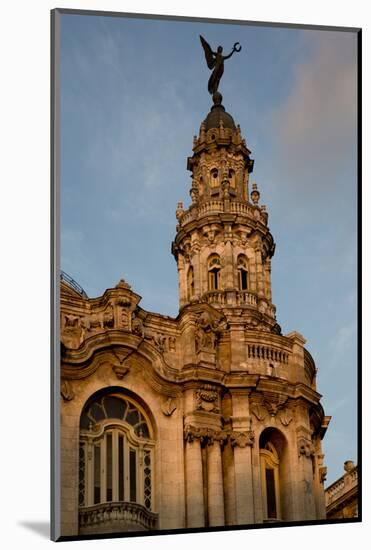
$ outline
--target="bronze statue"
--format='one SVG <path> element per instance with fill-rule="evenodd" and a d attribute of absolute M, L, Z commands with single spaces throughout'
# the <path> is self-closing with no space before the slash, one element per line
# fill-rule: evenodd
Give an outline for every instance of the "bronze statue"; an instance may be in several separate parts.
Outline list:
<path fill-rule="evenodd" d="M 241 45 L 237 42 L 235 43 L 231 52 L 229 55 L 225 56 L 222 55 L 223 50 L 222 46 L 218 46 L 217 52 L 213 52 L 210 46 L 200 34 L 201 45 L 202 44 L 205 54 L 206 61 L 209 69 L 214 69 L 209 79 L 208 84 L 208 90 L 210 94 L 214 94 L 218 89 L 219 83 L 224 71 L 224 61 L 232 56 L 234 52 L 241 52 Z"/>

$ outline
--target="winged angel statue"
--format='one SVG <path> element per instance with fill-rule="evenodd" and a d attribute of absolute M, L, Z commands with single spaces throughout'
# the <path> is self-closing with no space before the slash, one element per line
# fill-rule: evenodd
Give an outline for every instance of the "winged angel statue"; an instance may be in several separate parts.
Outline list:
<path fill-rule="evenodd" d="M 222 46 L 218 46 L 217 52 L 213 52 L 210 46 L 204 38 L 200 35 L 201 43 L 203 47 L 208 68 L 213 70 L 208 82 L 208 90 L 210 94 L 214 94 L 218 89 L 219 83 L 224 71 L 224 61 L 232 56 L 234 52 L 241 52 L 241 45 L 237 42 L 235 43 L 231 52 L 229 55 L 225 56 L 222 55 L 223 50 Z"/>

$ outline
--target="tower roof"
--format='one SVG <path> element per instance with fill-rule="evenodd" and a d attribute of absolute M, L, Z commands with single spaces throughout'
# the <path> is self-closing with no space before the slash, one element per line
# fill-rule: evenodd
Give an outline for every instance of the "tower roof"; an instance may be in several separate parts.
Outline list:
<path fill-rule="evenodd" d="M 221 120 L 222 121 L 224 128 L 228 128 L 233 130 L 237 128 L 236 127 L 232 116 L 227 112 L 222 104 L 222 96 L 219 92 L 213 93 L 213 100 L 214 104 L 212 107 L 205 120 L 205 129 L 206 131 L 212 128 L 219 128 Z"/>

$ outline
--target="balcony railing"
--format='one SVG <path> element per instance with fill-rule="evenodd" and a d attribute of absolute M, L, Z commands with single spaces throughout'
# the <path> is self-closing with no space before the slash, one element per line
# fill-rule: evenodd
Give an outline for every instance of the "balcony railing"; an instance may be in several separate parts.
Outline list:
<path fill-rule="evenodd" d="M 84 298 L 88 298 L 88 297 L 86 293 L 82 287 L 71 277 L 65 272 L 61 269 L 60 276 L 60 280 L 65 282 L 72 288 L 77 292 Z"/>
<path fill-rule="evenodd" d="M 220 213 L 224 211 L 224 202 L 221 200 L 215 199 L 196 205 L 192 205 L 189 209 L 185 211 L 180 220 L 181 225 L 183 226 L 191 221 L 212 213 Z M 230 203 L 230 212 L 238 214 L 243 214 L 248 216 L 254 219 L 254 210 L 250 204 L 233 200 Z"/>
<path fill-rule="evenodd" d="M 236 296 L 236 300 L 238 305 L 246 305 L 256 307 L 257 305 L 257 298 L 255 294 L 245 291 L 239 291 Z"/>
<path fill-rule="evenodd" d="M 246 291 L 236 291 L 230 290 L 226 291 L 220 290 L 216 290 L 214 291 L 210 291 L 204 294 L 203 300 L 211 304 L 217 304 L 223 306 L 235 306 L 233 305 L 256 307 L 257 305 L 257 298 L 256 294 Z"/>
<path fill-rule="evenodd" d="M 158 519 L 158 514 L 149 511 L 143 506 L 137 503 L 118 501 L 99 504 L 88 507 L 80 508 L 79 513 L 79 528 L 81 534 L 100 532 L 153 530 L 157 529 Z"/>

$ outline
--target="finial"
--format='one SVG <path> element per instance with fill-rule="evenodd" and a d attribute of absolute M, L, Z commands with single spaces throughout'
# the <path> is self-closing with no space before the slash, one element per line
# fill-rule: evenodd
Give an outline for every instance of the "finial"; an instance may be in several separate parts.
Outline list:
<path fill-rule="evenodd" d="M 193 147 L 195 148 L 197 146 L 198 140 L 197 136 L 195 134 L 193 137 Z"/>
<path fill-rule="evenodd" d="M 116 288 L 131 289 L 131 287 L 122 277 L 116 286 Z"/>
<path fill-rule="evenodd" d="M 183 208 L 183 202 L 179 200 L 176 211 L 176 216 L 177 220 L 181 220 L 180 219 L 184 211 Z"/>
<path fill-rule="evenodd" d="M 348 460 L 344 462 L 344 470 L 348 473 L 354 469 L 355 467 L 354 462 L 350 460 Z"/>
<path fill-rule="evenodd" d="M 253 202 L 253 204 L 257 206 L 259 201 L 260 195 L 260 194 L 257 188 L 257 184 L 254 182 L 252 185 L 252 190 L 251 195 L 250 195 Z"/>
<path fill-rule="evenodd" d="M 206 125 L 204 120 L 201 124 L 200 129 L 200 142 L 203 143 L 205 141 L 206 137 Z"/>
<path fill-rule="evenodd" d="M 220 106 L 222 103 L 223 97 L 221 93 L 219 92 L 215 92 L 212 97 L 214 105 L 215 106 Z"/>
<path fill-rule="evenodd" d="M 192 186 L 190 190 L 190 194 L 193 205 L 197 201 L 199 194 L 198 190 L 196 186 Z"/>

